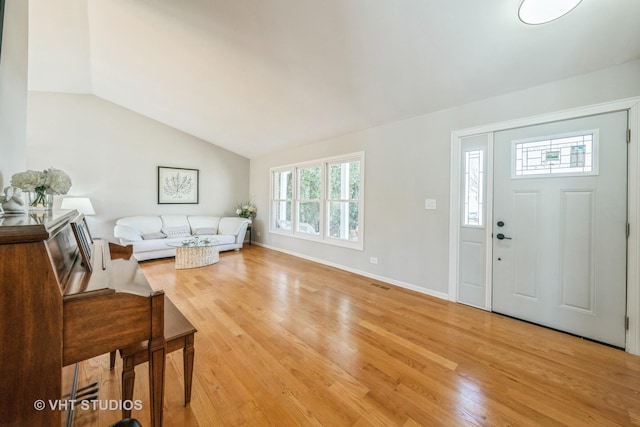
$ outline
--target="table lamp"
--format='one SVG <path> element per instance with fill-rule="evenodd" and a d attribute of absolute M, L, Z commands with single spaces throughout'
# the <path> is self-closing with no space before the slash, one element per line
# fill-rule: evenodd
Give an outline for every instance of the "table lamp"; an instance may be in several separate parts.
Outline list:
<path fill-rule="evenodd" d="M 80 213 L 87 215 L 95 215 L 95 211 L 89 198 L 85 197 L 64 197 L 61 203 L 61 209 L 76 209 Z"/>

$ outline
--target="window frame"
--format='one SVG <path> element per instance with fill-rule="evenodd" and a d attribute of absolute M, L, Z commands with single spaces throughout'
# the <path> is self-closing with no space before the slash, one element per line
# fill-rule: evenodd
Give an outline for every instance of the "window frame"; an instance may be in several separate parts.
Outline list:
<path fill-rule="evenodd" d="M 286 233 L 289 231 L 287 229 L 279 228 L 275 227 L 275 223 L 276 203 L 290 203 L 291 207 L 291 218 L 292 216 L 290 231 L 293 224 L 293 205 L 294 195 L 293 180 L 295 179 L 294 172 L 291 168 L 284 167 L 282 168 L 273 168 L 270 173 L 270 205 L 269 209 L 270 213 L 270 229 L 278 230 L 282 233 Z M 292 176 L 292 187 L 291 198 L 286 197 L 284 198 L 274 198 L 275 175 L 283 173 L 288 171 Z"/>
<path fill-rule="evenodd" d="M 269 197 L 270 203 L 269 232 L 274 234 L 281 235 L 364 251 L 364 194 L 365 172 L 365 156 L 363 151 L 348 154 L 292 164 L 284 166 L 270 168 L 270 193 Z M 356 241 L 329 236 L 328 212 L 330 200 L 328 198 L 330 194 L 329 187 L 329 166 L 337 164 L 355 162 L 360 162 L 359 181 L 359 199 L 348 199 L 347 202 L 358 203 L 358 237 Z M 304 203 L 308 199 L 300 199 L 299 194 L 299 170 L 319 166 L 320 166 L 320 184 L 319 217 L 320 225 L 318 235 L 298 230 L 299 210 L 300 203 Z M 274 199 L 274 181 L 277 174 L 288 171 L 293 174 L 291 225 L 290 229 L 276 228 L 275 203 L 279 199 Z"/>
<path fill-rule="evenodd" d="M 345 203 L 349 204 L 354 203 L 358 203 L 358 227 L 359 235 L 358 241 L 361 240 L 360 231 L 360 227 L 362 219 L 361 211 L 362 207 L 360 201 L 362 197 L 362 184 L 363 180 L 362 175 L 362 161 L 360 164 L 360 170 L 359 199 L 353 199 L 350 197 L 336 199 L 332 198 L 329 190 L 331 177 L 330 170 L 331 166 L 336 165 L 347 165 L 359 159 L 354 158 L 341 158 L 338 160 L 330 160 L 326 161 L 324 169 L 325 171 L 325 188 L 327 191 L 324 198 L 325 202 L 325 216 L 327 220 L 325 223 L 325 230 L 326 239 L 335 241 L 340 243 L 345 242 L 356 243 L 354 241 L 347 239 L 335 237 L 331 236 L 330 229 L 331 224 L 330 221 L 331 217 L 330 213 L 331 203 L 335 202 L 340 203 Z M 347 193 L 349 190 L 347 182 Z"/>

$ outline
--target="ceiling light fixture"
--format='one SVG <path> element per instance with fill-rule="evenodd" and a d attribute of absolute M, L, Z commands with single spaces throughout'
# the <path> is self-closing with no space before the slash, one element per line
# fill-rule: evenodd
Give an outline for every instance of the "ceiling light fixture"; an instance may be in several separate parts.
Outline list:
<path fill-rule="evenodd" d="M 561 17 L 573 10 L 583 0 L 522 0 L 518 13 L 520 19 L 523 23 L 534 25 L 546 23 L 552 21 Z"/>

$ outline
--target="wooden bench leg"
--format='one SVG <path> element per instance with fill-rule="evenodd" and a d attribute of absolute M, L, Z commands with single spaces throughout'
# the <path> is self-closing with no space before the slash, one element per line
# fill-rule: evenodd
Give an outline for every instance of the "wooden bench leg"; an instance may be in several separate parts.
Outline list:
<path fill-rule="evenodd" d="M 165 379 L 166 351 L 165 339 L 162 337 L 158 339 L 154 338 L 149 341 L 148 349 L 149 383 L 149 392 L 151 403 L 151 423 L 152 427 L 162 427 L 163 423 L 164 383 Z"/>
<path fill-rule="evenodd" d="M 126 401 L 131 402 L 133 399 L 133 391 L 135 380 L 135 372 L 134 355 L 128 356 L 123 356 L 122 361 L 123 361 L 122 380 L 122 401 L 125 402 Z M 131 418 L 131 405 L 123 405 L 123 410 L 122 412 L 123 418 Z"/>
<path fill-rule="evenodd" d="M 184 401 L 186 406 L 190 403 L 191 397 L 192 382 L 194 361 L 195 352 L 194 347 L 194 334 L 192 333 L 184 337 L 183 360 L 184 384 Z"/>
<path fill-rule="evenodd" d="M 132 402 L 135 379 L 135 366 L 145 362 L 149 362 L 149 387 L 151 422 L 152 427 L 161 427 L 163 422 L 162 416 L 165 376 L 166 354 L 183 348 L 184 392 L 185 407 L 189 404 L 191 399 L 192 381 L 194 366 L 194 336 L 197 331 L 193 326 L 168 299 L 162 299 L 158 301 L 152 300 L 152 311 L 156 313 L 155 306 L 163 307 L 164 315 L 161 322 L 165 336 L 156 332 L 152 333 L 156 338 L 119 350 L 123 361 L 122 376 L 122 401 Z M 123 405 L 123 417 L 130 418 L 132 410 L 124 410 L 132 405 Z M 111 353 L 111 367 L 115 366 L 115 354 Z"/>

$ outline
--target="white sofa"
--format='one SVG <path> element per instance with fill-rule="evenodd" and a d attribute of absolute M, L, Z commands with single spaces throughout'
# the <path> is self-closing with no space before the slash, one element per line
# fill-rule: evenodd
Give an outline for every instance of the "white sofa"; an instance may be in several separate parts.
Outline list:
<path fill-rule="evenodd" d="M 133 245 L 133 256 L 139 261 L 175 256 L 176 248 L 167 245 L 168 242 L 180 242 L 196 236 L 202 238 L 215 238 L 219 243 L 219 251 L 233 250 L 242 248 L 249 221 L 245 218 L 235 217 L 230 217 L 174 215 L 161 215 L 149 216 L 131 216 L 118 219 L 114 228 L 114 235 L 122 245 Z"/>

